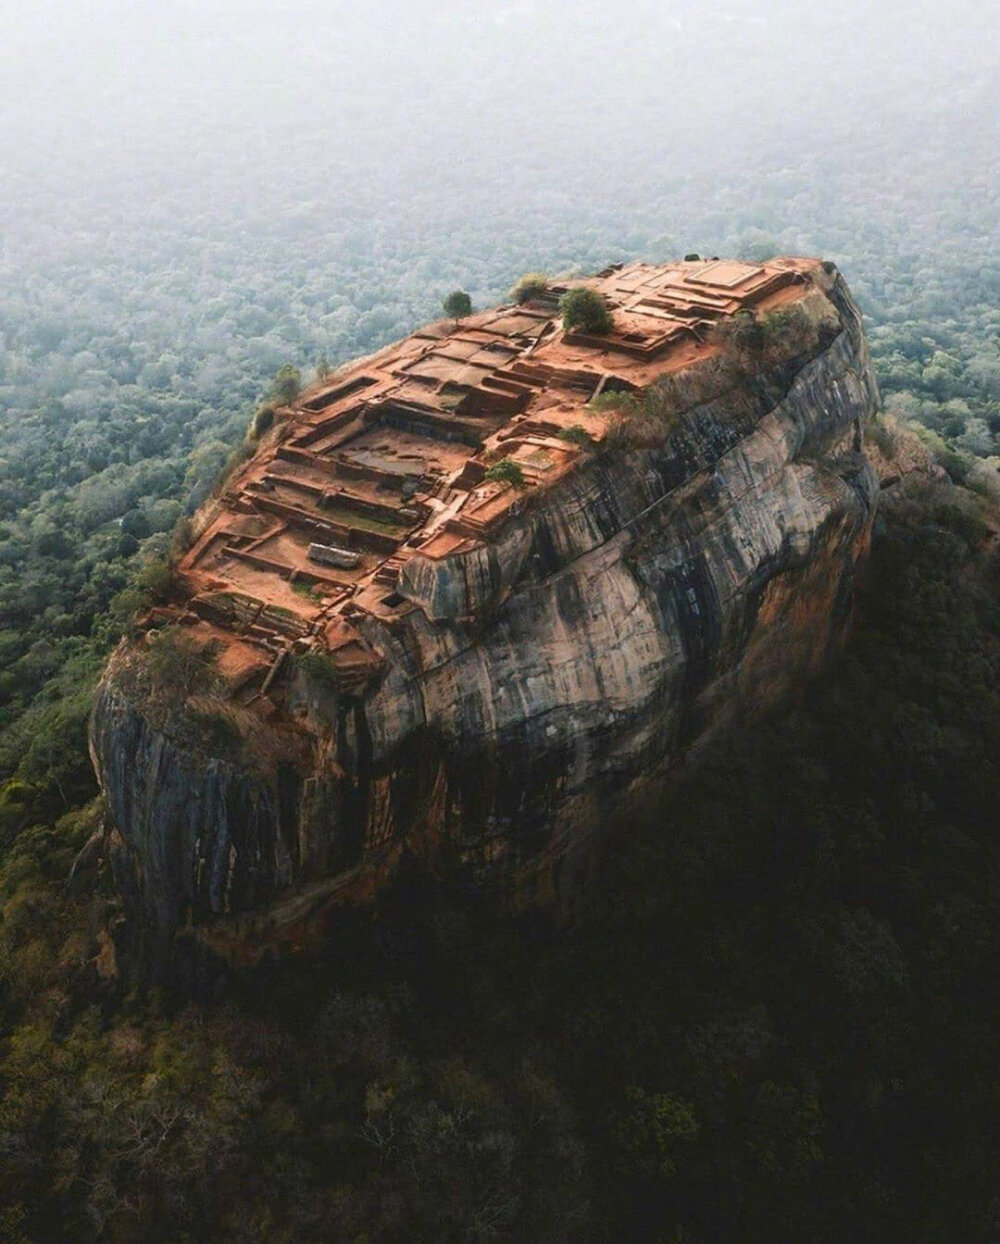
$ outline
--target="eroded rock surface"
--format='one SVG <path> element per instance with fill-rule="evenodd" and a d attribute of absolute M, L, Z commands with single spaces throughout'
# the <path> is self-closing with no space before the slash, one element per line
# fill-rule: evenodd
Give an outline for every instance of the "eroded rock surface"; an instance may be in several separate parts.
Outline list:
<path fill-rule="evenodd" d="M 547 900 L 572 886 L 574 850 L 722 723 L 760 711 L 822 664 L 849 616 L 853 577 L 869 539 L 878 482 L 860 450 L 862 425 L 876 412 L 877 394 L 858 313 L 837 270 L 814 260 L 785 260 L 772 265 L 632 265 L 594 279 L 612 303 L 619 342 L 565 337 L 550 303 L 426 330 L 433 350 L 407 343 L 348 369 L 320 390 L 281 412 L 253 460 L 202 517 L 202 534 L 181 565 L 177 599 L 144 620 L 150 633 L 119 648 L 101 684 L 92 722 L 92 751 L 110 810 L 118 881 L 134 919 L 162 954 L 178 930 L 192 931 L 224 953 L 243 956 L 274 940 L 298 940 L 328 904 L 370 896 L 406 850 L 459 869 L 508 902 Z M 178 696 L 158 695 L 148 657 L 164 626 L 213 651 L 219 676 Z M 757 320 L 794 305 L 787 340 L 733 360 L 710 326 L 739 310 L 741 279 Z M 658 435 L 636 435 L 603 393 L 653 385 L 665 375 L 671 407 Z M 441 371 L 442 341 L 466 368 L 472 345 L 487 351 L 492 324 L 524 314 L 530 334 L 510 333 L 500 380 Z M 446 397 L 428 414 L 394 395 L 387 380 L 413 389 L 414 358 Z M 387 462 L 417 435 L 432 442 L 419 477 Z M 357 566 L 333 571 L 308 549 L 320 538 L 325 546 L 359 551 Z M 523 462 L 521 486 L 484 476 L 500 454 Z M 537 371 L 525 397 L 508 378 L 527 353 Z M 472 390 L 513 400 L 500 414 Z M 297 470 L 300 493 L 314 508 L 286 499 Z M 450 411 L 464 440 L 448 440 Z M 343 470 L 370 490 L 343 486 Z M 680 307 L 692 272 L 692 306 Z M 556 435 L 582 424 L 588 437 Z M 440 472 L 426 466 L 441 445 Z M 292 591 L 301 574 L 312 591 Z"/>

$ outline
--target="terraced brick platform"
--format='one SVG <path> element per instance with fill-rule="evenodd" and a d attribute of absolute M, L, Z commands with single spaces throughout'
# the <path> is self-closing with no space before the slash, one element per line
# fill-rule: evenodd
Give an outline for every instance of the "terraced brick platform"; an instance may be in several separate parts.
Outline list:
<path fill-rule="evenodd" d="M 365 611 L 386 620 L 416 607 L 395 589 L 402 567 L 415 553 L 434 560 L 487 541 L 532 493 L 573 470 L 590 444 L 600 444 L 612 416 L 592 400 L 609 391 L 638 389 L 711 353 L 710 325 L 741 310 L 769 308 L 799 296 L 816 261 L 783 259 L 764 264 L 694 261 L 661 266 L 631 263 L 575 283 L 599 290 L 613 311 L 614 329 L 608 336 L 563 331 L 556 304 L 569 285 L 554 285 L 539 302 L 490 309 L 457 322 L 440 321 L 366 359 L 352 363 L 281 410 L 252 460 L 231 480 L 178 569 L 186 602 L 165 612 L 221 643 L 220 666 L 242 690 L 245 702 L 265 694 L 288 652 L 319 651 L 329 656 L 346 692 L 363 685 L 381 662 L 352 621 Z M 488 478 L 489 466 L 502 458 L 516 462 L 523 485 Z"/>

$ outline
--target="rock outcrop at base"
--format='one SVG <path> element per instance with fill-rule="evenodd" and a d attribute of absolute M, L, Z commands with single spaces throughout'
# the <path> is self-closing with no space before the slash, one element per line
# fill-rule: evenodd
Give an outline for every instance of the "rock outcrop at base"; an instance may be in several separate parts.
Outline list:
<path fill-rule="evenodd" d="M 117 879 L 132 919 L 160 958 L 183 932 L 231 958 L 247 958 L 276 943 L 300 945 L 331 904 L 370 899 L 406 852 L 461 873 L 508 906 L 557 900 L 573 890 L 578 847 L 619 816 L 689 750 L 728 722 L 758 713 L 823 664 L 849 618 L 855 571 L 868 546 L 878 485 L 861 449 L 861 430 L 879 400 L 858 312 L 835 268 L 798 260 L 794 304 L 808 333 L 735 357 L 721 334 L 701 334 L 683 364 L 668 370 L 670 411 L 652 433 L 633 396 L 625 414 L 599 395 L 589 444 L 575 449 L 571 467 L 521 489 L 512 483 L 500 523 L 482 535 L 442 541 L 440 525 L 426 554 L 415 538 L 371 608 L 362 583 L 345 617 L 328 608 L 310 628 L 268 646 L 246 616 L 219 617 L 220 583 L 200 580 L 195 560 L 182 567 L 179 598 L 146 618 L 146 633 L 121 645 L 101 682 L 92 720 L 92 754 L 109 809 Z M 180 634 L 187 649 L 211 655 L 214 671 L 165 688 L 152 652 Z M 465 465 L 436 494 L 407 488 L 402 502 L 439 513 L 484 476 Z M 299 414 L 283 411 L 253 465 L 279 455 Z M 235 521 L 255 523 L 264 511 L 233 500 L 226 537 L 239 552 Z M 567 447 L 541 428 L 538 444 Z"/>

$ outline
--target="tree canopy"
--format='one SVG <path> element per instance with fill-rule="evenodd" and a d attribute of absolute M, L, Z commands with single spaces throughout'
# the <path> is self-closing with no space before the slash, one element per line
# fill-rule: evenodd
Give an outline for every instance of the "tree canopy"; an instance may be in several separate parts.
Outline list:
<path fill-rule="evenodd" d="M 272 385 L 273 398 L 280 403 L 286 404 L 295 400 L 301 389 L 302 377 L 300 369 L 291 363 L 285 363 L 277 373 Z"/>
<path fill-rule="evenodd" d="M 579 287 L 570 290 L 560 298 L 559 307 L 563 320 L 564 327 L 568 332 L 579 327 L 587 333 L 601 335 L 609 333 L 613 327 L 613 319 L 606 300 L 598 291 L 585 287 Z"/>
<path fill-rule="evenodd" d="M 585 274 L 631 256 L 661 262 L 687 252 L 760 260 L 779 253 L 834 256 L 862 307 L 883 397 L 900 421 L 916 421 L 949 476 L 989 489 L 1000 449 L 1000 265 L 996 256 L 995 106 L 970 77 L 960 93 L 901 97 L 891 81 L 896 129 L 858 123 L 825 129 L 820 147 L 783 130 L 770 152 L 735 142 L 711 164 L 650 147 L 652 131 L 609 109 L 601 144 L 579 125 L 579 158 L 534 162 L 505 147 L 503 203 L 491 178 L 456 177 L 438 194 L 386 194 L 383 126 L 341 162 L 309 132 L 282 135 L 282 176 L 262 177 L 252 154 L 229 164 L 195 153 L 212 178 L 174 178 L 158 144 L 104 143 L 97 182 L 52 158 L 6 180 L 0 281 L 0 1237 L 14 1244 L 273 1239 L 306 1244 L 330 1234 L 382 1244 L 412 1239 L 778 1241 L 892 1240 L 963 1244 L 997 1234 L 997 929 L 997 567 L 967 494 L 946 481 L 905 515 L 880 514 L 869 590 L 845 654 L 790 713 L 728 738 L 607 860 L 591 919 L 553 939 L 535 916 L 511 937 L 458 891 L 442 904 L 432 881 L 418 876 L 384 897 L 376 945 L 337 929 L 337 954 L 322 965 L 285 965 L 245 1000 L 193 1011 L 116 990 L 110 934 L 120 914 L 107 872 L 70 868 L 103 820 L 85 744 L 92 685 L 137 608 L 171 594 L 170 532 L 207 495 L 283 364 L 310 374 L 378 349 L 432 319 L 460 279 L 478 306 L 492 306 L 529 267 Z M 399 168 L 412 168 L 414 132 L 399 132 Z M 566 104 L 586 110 L 593 98 L 584 77 Z M 497 109 L 497 140 L 524 132 Z M 531 65 L 519 81 L 533 109 Z M 566 15 L 550 5 L 555 39 Z M 786 115 L 788 98 L 761 83 Z"/>
<path fill-rule="evenodd" d="M 530 272 L 523 275 L 516 283 L 511 291 L 511 297 L 517 304 L 522 304 L 540 297 L 549 290 L 549 279 L 544 273 L 536 272 Z"/>
<path fill-rule="evenodd" d="M 472 308 L 471 296 L 467 292 L 460 290 L 455 290 L 443 300 L 442 307 L 446 314 L 457 321 L 471 314 Z"/>

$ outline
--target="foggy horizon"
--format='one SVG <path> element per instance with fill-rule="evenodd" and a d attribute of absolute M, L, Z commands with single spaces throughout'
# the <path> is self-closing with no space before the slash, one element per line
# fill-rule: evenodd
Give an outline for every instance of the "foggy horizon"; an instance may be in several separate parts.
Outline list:
<path fill-rule="evenodd" d="M 287 0 L 8 0 L 0 45 L 0 1244 L 895 1244 L 1000 1241 L 1000 189 L 999 0 Z"/>
<path fill-rule="evenodd" d="M 397 195 L 421 197 L 447 212 L 448 201 L 537 203 L 570 179 L 599 203 L 617 195 L 625 218 L 631 197 L 645 202 L 672 178 L 723 174 L 732 163 L 763 168 L 813 158 L 855 137 L 864 155 L 873 141 L 891 157 L 927 129 L 960 140 L 964 126 L 996 125 L 997 47 L 986 3 L 807 6 L 789 3 L 635 3 L 613 10 L 596 2 L 569 6 L 534 0 L 503 4 L 333 5 L 296 0 L 279 13 L 264 4 L 127 3 L 14 5 L 0 56 L 2 223 L 16 237 L 25 204 L 36 221 L 76 212 L 75 199 L 96 202 L 120 194 L 123 224 L 154 195 L 180 196 L 173 212 L 208 206 L 223 215 L 258 200 L 272 213 L 288 212 L 347 178 L 355 178 L 358 203 L 391 205 Z"/>

